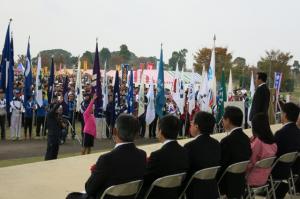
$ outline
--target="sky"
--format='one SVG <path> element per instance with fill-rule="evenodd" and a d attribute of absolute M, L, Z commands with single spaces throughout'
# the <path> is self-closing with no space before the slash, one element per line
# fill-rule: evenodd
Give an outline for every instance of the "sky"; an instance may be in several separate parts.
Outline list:
<path fill-rule="evenodd" d="M 16 55 L 25 54 L 29 34 L 31 38 L 31 52 L 34 56 L 40 51 L 48 49 L 60 48 L 69 51 L 76 57 L 87 50 L 94 51 L 96 38 L 99 37 L 99 48 L 106 47 L 113 51 L 119 50 L 120 44 L 126 44 L 130 50 L 138 56 L 154 56 L 159 57 L 161 43 L 163 43 L 164 61 L 167 62 L 173 52 L 184 48 L 188 49 L 187 60 L 187 67 L 191 69 L 193 62 L 193 56 L 198 49 L 205 47 L 213 47 L 213 35 L 216 34 L 216 46 L 228 47 L 234 58 L 240 56 L 246 58 L 247 64 L 255 65 L 261 56 L 265 55 L 265 50 L 279 49 L 285 52 L 290 52 L 296 60 L 300 60 L 300 0 L 294 0 L 158 0 L 22 0 L 0 0 L 0 48 L 3 48 L 6 31 L 9 19 L 13 18 L 12 27 Z"/>

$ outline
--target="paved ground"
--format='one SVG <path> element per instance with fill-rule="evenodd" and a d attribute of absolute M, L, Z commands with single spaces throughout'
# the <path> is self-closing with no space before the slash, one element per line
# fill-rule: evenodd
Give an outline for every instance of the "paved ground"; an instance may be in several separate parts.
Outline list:
<path fill-rule="evenodd" d="M 0 160 L 5 160 L 21 158 L 36 157 L 44 156 L 46 151 L 47 141 L 46 139 L 33 139 L 31 140 L 26 140 L 12 141 L 10 140 L 0 141 Z M 68 154 L 77 153 L 81 151 L 81 147 L 77 140 L 68 139 L 66 143 L 62 145 L 60 145 L 59 154 Z M 111 149 L 114 145 L 113 140 L 107 139 L 96 139 L 92 151 L 98 151 L 107 150 Z M 156 139 L 142 138 L 144 139 L 140 138 L 136 140 L 137 145 L 141 145 L 158 142 Z"/>

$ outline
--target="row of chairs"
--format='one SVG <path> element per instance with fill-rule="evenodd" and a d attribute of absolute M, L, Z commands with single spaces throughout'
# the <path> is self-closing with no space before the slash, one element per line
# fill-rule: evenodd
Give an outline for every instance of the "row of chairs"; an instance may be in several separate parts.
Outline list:
<path fill-rule="evenodd" d="M 283 155 L 276 159 L 276 157 L 271 157 L 263 159 L 257 162 L 254 166 L 254 168 L 269 169 L 273 170 L 273 169 L 279 162 L 284 163 L 290 165 L 290 176 L 285 179 L 273 179 L 272 174 L 270 174 L 269 179 L 267 184 L 257 187 L 252 187 L 249 185 L 247 185 L 247 194 L 246 199 L 254 199 L 256 195 L 259 190 L 264 190 L 267 194 L 267 198 L 270 198 L 270 194 L 272 194 L 273 198 L 276 199 L 275 191 L 281 182 L 287 182 L 289 186 L 289 194 L 291 197 L 296 195 L 295 182 L 299 176 L 293 174 L 291 167 L 298 157 L 300 158 L 300 153 L 296 152 L 292 152 Z M 144 180 L 138 180 L 130 182 L 109 187 L 104 192 L 100 198 L 103 199 L 108 195 L 116 197 L 129 196 L 137 196 L 142 186 Z M 186 173 L 180 173 L 159 178 L 153 182 L 151 186 L 143 199 L 147 199 L 151 193 L 154 187 L 167 188 L 174 188 L 182 186 L 182 183 L 186 177 Z M 196 172 L 194 174 L 189 180 L 179 197 L 179 199 L 185 199 L 186 197 L 185 193 L 191 183 L 194 179 L 203 180 L 215 180 L 220 166 L 203 169 Z M 241 174 L 246 172 L 249 161 L 242 161 L 228 166 L 221 176 L 218 181 L 218 185 L 227 173 Z M 219 191 L 220 198 L 222 197 Z"/>

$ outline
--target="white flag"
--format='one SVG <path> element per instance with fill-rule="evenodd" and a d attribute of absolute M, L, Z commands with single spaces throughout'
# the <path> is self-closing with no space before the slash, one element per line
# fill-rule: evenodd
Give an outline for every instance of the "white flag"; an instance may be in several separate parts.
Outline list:
<path fill-rule="evenodd" d="M 144 96 L 144 79 L 143 70 L 141 75 L 140 82 L 140 87 L 138 97 L 138 117 L 142 115 L 145 111 Z"/>
<path fill-rule="evenodd" d="M 208 79 L 209 93 L 208 91 L 209 106 L 210 106 L 212 110 L 216 104 L 216 93 L 217 95 L 216 88 L 216 84 L 215 67 L 215 35 L 214 38 L 214 42 L 212 50 L 210 65 L 208 71 Z"/>
<path fill-rule="evenodd" d="M 228 86 L 227 101 L 233 101 L 233 88 L 232 77 L 232 73 L 230 68 L 229 81 Z"/>
<path fill-rule="evenodd" d="M 179 89 L 178 96 L 176 100 L 177 105 L 181 114 L 185 113 L 184 112 L 184 108 L 185 96 L 184 86 L 183 73 L 183 66 L 182 68 L 181 75 L 179 81 Z"/>
<path fill-rule="evenodd" d="M 36 78 L 35 95 L 36 101 L 40 107 L 43 105 L 42 90 L 42 80 L 41 63 L 41 57 L 39 54 L 38 59 L 37 69 Z"/>
<path fill-rule="evenodd" d="M 154 95 L 153 80 L 151 80 L 149 89 L 147 95 L 148 100 L 148 104 L 146 113 L 146 117 L 145 120 L 147 125 L 151 124 L 155 118 L 155 110 L 154 99 Z"/>
<path fill-rule="evenodd" d="M 107 77 L 106 72 L 107 74 L 107 64 L 105 60 L 104 78 L 103 79 L 102 88 L 103 104 L 103 109 L 105 112 L 108 102 L 108 92 L 107 83 L 108 85 Z"/>
<path fill-rule="evenodd" d="M 204 67 L 202 74 L 202 80 L 200 88 L 200 97 L 197 99 L 201 101 L 199 102 L 201 111 L 209 111 L 209 103 L 208 92 L 209 94 L 208 82 L 207 71 L 206 73 L 204 66 L 203 69 Z"/>
<path fill-rule="evenodd" d="M 188 112 L 191 114 L 195 107 L 195 81 L 194 68 L 192 71 L 192 77 L 191 81 L 189 85 L 188 92 L 188 104 L 189 104 L 188 108 Z"/>
<path fill-rule="evenodd" d="M 75 88 L 76 92 L 76 111 L 79 112 L 81 107 L 80 108 L 81 104 L 82 100 L 83 102 L 82 89 L 81 68 L 81 63 L 79 58 L 78 61 L 78 66 L 77 71 L 76 84 Z"/>
<path fill-rule="evenodd" d="M 249 103 L 250 105 L 248 109 L 248 123 L 250 123 L 250 117 L 249 117 L 250 115 L 252 104 L 253 97 L 255 92 L 255 86 L 254 82 L 253 71 L 251 73 L 250 91 L 250 96 Z"/>

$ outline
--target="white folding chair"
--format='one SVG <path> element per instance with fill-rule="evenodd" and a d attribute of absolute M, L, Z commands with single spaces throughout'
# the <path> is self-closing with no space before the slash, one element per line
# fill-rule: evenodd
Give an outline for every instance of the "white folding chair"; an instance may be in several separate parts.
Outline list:
<path fill-rule="evenodd" d="M 204 180 L 211 180 L 215 179 L 218 171 L 220 167 L 221 166 L 216 166 L 214 167 L 206 168 L 198 171 L 193 174 L 186 185 L 184 189 L 179 197 L 179 199 L 187 197 L 185 195 L 185 193 L 186 191 L 190 185 L 192 183 L 193 179 Z"/>
<path fill-rule="evenodd" d="M 272 171 L 278 163 L 286 163 L 289 168 L 290 172 L 290 176 L 286 179 L 273 179 L 272 173 L 270 176 L 270 181 L 272 194 L 274 199 L 276 199 L 276 196 L 275 191 L 278 187 L 281 182 L 287 182 L 289 187 L 289 193 L 291 198 L 294 196 L 292 195 L 296 195 L 295 185 L 293 175 L 292 168 L 291 168 L 293 164 L 296 160 L 298 155 L 298 152 L 292 152 L 281 155 L 277 160 L 276 160 L 272 167 Z"/>
<path fill-rule="evenodd" d="M 228 166 L 221 176 L 218 182 L 218 187 L 220 186 L 219 185 L 224 176 L 228 173 L 237 174 L 241 174 L 246 172 L 247 166 L 248 165 L 250 161 L 248 160 L 249 161 L 244 161 L 235 163 Z M 219 194 L 221 198 L 221 194 L 219 188 Z"/>
<path fill-rule="evenodd" d="M 151 193 L 154 187 L 167 188 L 175 188 L 180 187 L 186 175 L 186 173 L 178 173 L 180 174 L 176 174 L 162 177 L 155 180 L 151 185 L 144 198 L 145 199 L 147 199 Z"/>
<path fill-rule="evenodd" d="M 256 162 L 253 168 L 251 169 L 272 169 L 272 166 L 276 158 L 277 157 L 269 157 Z M 265 185 L 252 187 L 247 183 L 247 189 L 248 193 L 247 198 L 254 199 L 255 199 L 256 192 L 260 190 L 266 189 L 267 191 L 267 198 L 269 198 L 269 194 L 268 183 L 266 184 Z M 249 176 L 245 177 L 248 178 L 248 177 Z"/>
<path fill-rule="evenodd" d="M 142 186 L 143 182 L 143 180 L 138 180 L 134 181 L 117 185 L 113 185 L 113 186 L 107 188 L 103 193 L 100 199 L 104 199 L 107 195 L 116 197 L 129 196 L 134 196 L 135 199 L 137 196 Z"/>

